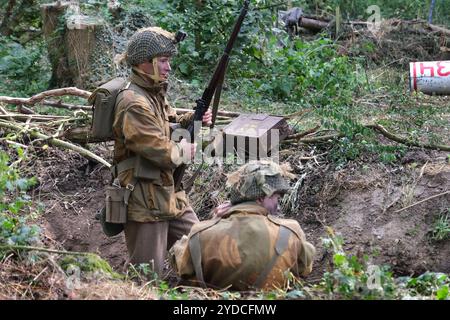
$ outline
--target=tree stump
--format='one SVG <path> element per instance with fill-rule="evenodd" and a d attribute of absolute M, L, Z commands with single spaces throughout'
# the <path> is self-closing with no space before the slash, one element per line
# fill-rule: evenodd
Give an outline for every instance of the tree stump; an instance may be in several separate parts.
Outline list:
<path fill-rule="evenodd" d="M 41 6 L 41 13 L 43 20 L 43 31 L 44 37 L 47 43 L 48 55 L 52 68 L 52 74 L 49 85 L 49 88 L 73 86 L 72 78 L 65 55 L 64 46 L 60 45 L 64 42 L 64 15 L 67 9 L 72 3 L 59 1 L 51 4 L 45 4 Z"/>
<path fill-rule="evenodd" d="M 116 75 L 113 62 L 114 54 L 112 33 L 103 19 L 80 14 L 78 3 L 57 1 L 51 4 L 41 5 L 45 37 L 47 41 L 49 57 L 52 65 L 52 76 L 49 87 L 61 87 L 74 86 L 91 91 Z"/>

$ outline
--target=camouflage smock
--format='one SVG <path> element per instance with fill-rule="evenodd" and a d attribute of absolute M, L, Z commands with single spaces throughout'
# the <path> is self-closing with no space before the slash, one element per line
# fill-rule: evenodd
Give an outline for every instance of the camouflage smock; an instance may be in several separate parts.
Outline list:
<path fill-rule="evenodd" d="M 175 192 L 174 188 L 173 171 L 182 162 L 182 149 L 174 142 L 170 140 L 170 129 L 169 122 L 179 122 L 183 127 L 192 117 L 192 113 L 182 116 L 177 116 L 174 110 L 169 105 L 165 97 L 167 87 L 166 83 L 158 84 L 146 76 L 138 73 L 133 70 L 129 80 L 133 84 L 139 87 L 139 91 L 130 89 L 122 91 L 117 98 L 113 130 L 115 138 L 114 164 L 137 155 L 141 156 L 148 163 L 152 170 L 157 170 L 158 179 L 150 181 L 140 179 L 130 197 L 128 208 L 128 220 L 140 222 L 151 222 L 174 218 L 181 215 L 188 204 L 184 191 Z M 129 169 L 119 174 L 120 185 L 125 186 L 132 181 L 133 169 Z"/>
<path fill-rule="evenodd" d="M 247 290 L 253 288 L 257 279 L 275 255 L 275 248 L 280 226 L 284 226 L 291 231 L 286 250 L 279 256 L 267 277 L 262 281 L 260 287 L 264 289 L 283 288 L 286 284 L 289 271 L 297 275 L 308 275 L 312 270 L 312 266 L 315 249 L 312 244 L 306 241 L 304 233 L 296 220 L 277 218 L 268 214 L 267 210 L 255 202 L 244 202 L 230 208 L 224 217 L 198 223 L 193 226 L 189 235 L 177 241 L 171 249 L 169 254 L 171 263 L 178 275 L 185 279 L 192 280 L 196 279 L 195 269 L 189 243 L 191 238 L 199 233 L 202 271 L 205 283 L 209 286 L 217 288 L 225 288 L 230 286 L 236 290 Z"/>

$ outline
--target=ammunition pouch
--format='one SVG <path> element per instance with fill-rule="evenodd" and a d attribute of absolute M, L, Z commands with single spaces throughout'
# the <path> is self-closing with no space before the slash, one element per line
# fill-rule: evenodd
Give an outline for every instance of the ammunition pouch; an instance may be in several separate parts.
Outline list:
<path fill-rule="evenodd" d="M 146 159 L 140 156 L 129 158 L 113 166 L 111 169 L 114 180 L 113 185 L 106 187 L 105 196 L 106 205 L 105 206 L 105 222 L 111 224 L 123 224 L 127 222 L 128 201 L 137 184 L 141 180 L 143 180 L 159 182 L 161 178 L 160 175 L 160 170 L 155 169 Z M 120 181 L 118 180 L 119 174 L 130 169 L 133 169 L 133 177 L 130 183 L 123 187 L 120 185 Z"/>
<path fill-rule="evenodd" d="M 121 187 L 117 185 L 107 187 L 105 192 L 106 200 L 106 212 L 105 221 L 109 223 L 122 224 L 127 223 L 127 205 L 128 199 L 126 199 L 128 188 Z"/>

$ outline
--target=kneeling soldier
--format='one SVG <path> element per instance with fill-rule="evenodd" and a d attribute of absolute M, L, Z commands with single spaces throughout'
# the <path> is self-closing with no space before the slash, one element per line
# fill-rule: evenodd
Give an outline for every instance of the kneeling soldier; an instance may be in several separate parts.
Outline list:
<path fill-rule="evenodd" d="M 284 288 L 290 271 L 297 276 L 301 275 L 305 276 L 311 272 L 315 247 L 306 241 L 304 233 L 296 220 L 280 218 L 276 217 L 279 199 L 288 189 L 287 179 L 293 177 L 286 166 L 282 166 L 270 161 L 252 161 L 228 176 L 228 184 L 231 188 L 231 204 L 229 208 L 222 206 L 215 218 L 194 224 L 188 236 L 184 236 L 170 249 L 170 260 L 177 273 L 184 279 L 198 281 L 199 285 L 217 288 L 228 288 L 239 290 Z"/>

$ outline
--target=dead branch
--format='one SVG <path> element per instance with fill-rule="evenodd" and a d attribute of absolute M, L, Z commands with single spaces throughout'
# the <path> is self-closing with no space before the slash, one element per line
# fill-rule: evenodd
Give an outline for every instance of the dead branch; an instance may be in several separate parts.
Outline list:
<path fill-rule="evenodd" d="M 0 114 L 7 115 L 9 114 L 4 107 L 0 105 Z"/>
<path fill-rule="evenodd" d="M 65 149 L 71 150 L 76 152 L 85 157 L 102 164 L 109 168 L 112 166 L 105 160 L 91 152 L 81 147 L 62 140 L 50 137 L 34 130 L 30 130 L 26 132 L 28 132 L 31 137 L 45 140 L 49 143 L 55 146 Z M 17 125 L 4 121 L 0 121 L 0 127 L 6 128 L 12 130 L 21 132 L 25 129 Z"/>
<path fill-rule="evenodd" d="M 63 102 L 59 100 L 59 101 L 48 100 L 44 100 L 40 103 L 43 105 L 49 106 L 57 108 L 61 108 L 71 110 L 83 110 L 90 111 L 92 110 L 92 106 L 76 105 L 75 104 L 63 103 Z"/>
<path fill-rule="evenodd" d="M 401 137 L 390 132 L 385 129 L 382 125 L 378 124 L 369 124 L 365 126 L 365 127 L 373 129 L 377 131 L 387 138 L 394 141 L 405 145 L 435 150 L 448 151 L 450 151 L 450 146 L 446 145 L 430 144 L 423 143 L 406 138 Z"/>
<path fill-rule="evenodd" d="M 427 198 L 417 202 L 401 209 L 395 211 L 394 213 L 398 213 L 408 209 L 412 207 L 427 201 L 444 195 L 449 194 L 450 194 L 450 191 L 447 191 L 445 192 L 431 196 Z"/>
<path fill-rule="evenodd" d="M 34 114 L 36 113 L 32 110 L 26 107 L 21 104 L 17 106 L 17 111 L 22 114 Z"/>
<path fill-rule="evenodd" d="M 69 255 L 73 255 L 86 256 L 95 255 L 95 254 L 88 252 L 74 252 L 58 250 L 41 247 L 28 246 L 20 245 L 1 245 L 0 247 L 0 251 L 3 250 L 19 250 L 34 251 L 38 251 L 50 253 L 62 254 Z"/>
<path fill-rule="evenodd" d="M 435 32 L 443 34 L 447 36 L 450 36 L 450 30 L 440 26 L 432 25 L 434 24 L 430 24 L 428 25 L 431 30 Z"/>
<path fill-rule="evenodd" d="M 61 119 L 65 119 L 68 117 L 63 116 L 49 115 L 29 114 L 18 114 L 11 113 L 4 115 L 0 115 L 0 119 L 4 119 L 5 118 L 17 120 L 22 121 L 29 121 L 27 120 L 39 121 L 43 122 L 51 120 Z"/>
<path fill-rule="evenodd" d="M 315 133 L 320 127 L 320 125 L 319 125 L 315 127 L 307 130 L 300 133 L 298 133 L 290 135 L 285 139 L 287 140 L 298 140 L 312 133 Z"/>
<path fill-rule="evenodd" d="M 63 88 L 45 91 L 35 95 L 29 98 L 20 98 L 4 96 L 0 96 L 0 102 L 3 102 L 11 104 L 18 104 L 33 105 L 38 103 L 48 97 L 57 96 L 67 96 L 65 95 L 78 96 L 87 99 L 91 94 L 91 92 L 79 89 L 75 87 L 66 87 L 68 88 Z"/>
<path fill-rule="evenodd" d="M 218 111 L 217 115 L 227 117 L 234 118 L 232 117 L 237 117 L 241 115 L 241 113 L 236 112 L 222 111 Z M 178 108 L 174 108 L 177 114 L 183 114 L 191 112 L 193 112 L 193 110 L 191 109 Z M 1 99 L 0 101 L 1 103 Z"/>
<path fill-rule="evenodd" d="M 75 128 L 71 128 L 65 131 L 63 135 L 65 139 L 69 140 L 75 143 L 85 144 L 88 143 L 93 143 L 102 142 L 105 140 L 101 139 L 94 139 L 91 135 L 91 131 L 90 127 L 77 127 Z"/>
<path fill-rule="evenodd" d="M 308 144 L 323 143 L 332 140 L 340 138 L 345 136 L 344 134 L 340 133 L 336 133 L 334 134 L 324 135 L 320 136 L 304 138 L 297 139 L 297 141 L 293 139 L 287 140 L 283 140 L 282 143 L 283 145 L 288 144 L 292 144 L 296 145 L 296 142 L 299 143 Z"/>
<path fill-rule="evenodd" d="M 301 117 L 311 111 L 311 109 L 307 109 L 303 110 L 290 114 L 283 116 L 285 119 L 289 119 L 297 117 Z"/>

